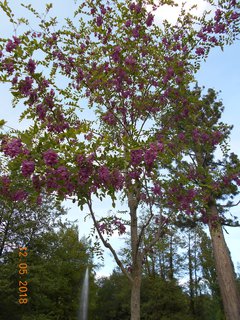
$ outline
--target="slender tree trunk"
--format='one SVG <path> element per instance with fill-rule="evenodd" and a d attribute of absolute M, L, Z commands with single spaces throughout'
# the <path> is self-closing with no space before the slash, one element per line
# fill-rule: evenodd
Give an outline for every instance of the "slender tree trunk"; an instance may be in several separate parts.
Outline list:
<path fill-rule="evenodd" d="M 171 282 L 174 278 L 174 274 L 173 259 L 173 237 L 171 233 L 170 236 L 170 245 L 169 260 L 169 280 L 171 280 Z"/>
<path fill-rule="evenodd" d="M 138 201 L 136 195 L 129 191 L 128 198 L 128 205 L 130 210 L 131 222 L 131 244 L 132 266 L 132 272 L 131 295 L 131 320 L 140 320 L 140 293 L 141 287 L 142 265 L 142 257 L 139 246 L 138 228 L 137 209 L 138 205 Z"/>
<path fill-rule="evenodd" d="M 141 282 L 141 276 L 142 278 L 141 271 L 141 262 L 139 261 L 138 260 L 137 265 L 134 266 L 132 274 L 133 279 L 131 287 L 131 320 L 140 320 L 140 302 Z"/>
<path fill-rule="evenodd" d="M 234 269 L 233 265 L 228 248 L 225 241 L 223 232 L 221 224 L 218 222 L 219 218 L 217 208 L 215 204 L 209 205 L 210 216 L 216 218 L 211 221 L 215 221 L 214 223 L 210 221 L 209 223 L 209 227 L 213 248 L 214 257 L 217 276 L 222 298 L 226 320 L 240 320 L 240 300 L 239 293 L 237 288 Z"/>
<path fill-rule="evenodd" d="M 190 300 L 190 309 L 193 316 L 195 313 L 194 295 L 194 289 L 193 272 L 192 254 L 191 245 L 191 235 L 189 230 L 188 237 L 188 260 L 189 282 Z"/>

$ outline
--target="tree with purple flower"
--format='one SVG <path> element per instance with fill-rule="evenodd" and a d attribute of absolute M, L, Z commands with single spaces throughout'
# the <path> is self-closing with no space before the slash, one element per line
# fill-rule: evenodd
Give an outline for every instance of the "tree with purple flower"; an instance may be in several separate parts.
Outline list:
<path fill-rule="evenodd" d="M 43 190 L 55 194 L 62 200 L 69 197 L 76 201 L 81 209 L 85 204 L 93 221 L 95 231 L 106 248 L 110 250 L 119 267 L 129 280 L 131 285 L 131 320 L 140 320 L 140 294 L 142 270 L 142 264 L 147 253 L 160 238 L 167 221 L 164 216 L 168 211 L 159 210 L 159 203 L 164 195 L 161 181 L 159 181 L 159 170 L 171 166 L 173 156 L 189 138 L 186 134 L 180 143 L 168 140 L 171 136 L 165 135 L 174 123 L 179 123 L 188 114 L 187 106 L 183 106 L 183 111 L 179 114 L 177 106 L 183 105 L 189 94 L 188 87 L 193 82 L 202 58 L 206 58 L 211 48 L 231 43 L 239 33 L 239 8 L 227 1 L 211 1 L 214 11 L 221 10 L 221 15 L 215 21 L 214 16 L 206 13 L 201 19 L 197 19 L 193 13 L 182 10 L 176 24 L 171 25 L 165 20 L 161 25 L 153 24 L 155 9 L 163 4 L 160 0 L 158 5 L 149 0 L 136 2 L 113 0 L 108 7 L 104 1 L 90 1 L 86 0 L 75 13 L 79 19 L 74 26 L 68 19 L 67 26 L 57 29 L 53 19 L 41 21 L 38 31 L 30 31 L 13 40 L 0 41 L 0 48 L 3 54 L 0 70 L 1 80 L 11 83 L 15 103 L 24 100 L 23 118 L 30 118 L 34 125 L 20 135 L 20 140 L 11 146 L 4 138 L 2 150 L 6 156 L 11 158 L 9 169 L 10 184 L 1 178 L 0 185 L 2 192 L 6 192 L 6 188 L 14 188 L 13 178 L 23 182 L 27 178 L 32 187 L 32 193 L 27 195 L 20 193 L 17 187 L 15 197 L 20 200 L 29 196 L 36 200 Z M 111 199 L 113 208 L 118 197 L 128 206 L 127 220 L 116 215 L 97 219 L 95 210 L 94 197 Z M 115 230 L 121 235 L 128 229 L 131 237 L 131 268 L 125 266 L 109 241 L 108 236 Z M 197 196 L 195 188 L 190 187 L 182 195 L 177 188 L 171 188 L 173 198 L 168 201 L 177 204 L 181 210 L 193 210 L 188 201 L 194 201 Z M 80 112 L 81 97 L 87 99 L 87 108 L 92 108 L 95 112 L 95 122 L 84 119 Z M 216 133 L 213 138 L 199 128 L 195 133 L 195 140 L 215 145 L 220 138 Z M 146 229 L 153 219 L 158 222 L 150 243 L 146 246 L 143 242 Z M 170 123 L 164 120 L 173 110 L 174 116 Z M 9 7 L 0 3 L 2 10 L 8 13 Z M 46 68 L 45 72 L 35 72 L 40 67 Z M 166 1 L 166 5 L 172 5 L 172 1 Z M 191 134 L 195 128 L 190 124 Z M 37 58 L 39 51 L 44 55 Z M 59 86 L 59 77 L 63 80 Z M 164 127 L 161 133 L 160 124 Z M 91 139 L 86 138 L 90 133 Z"/>

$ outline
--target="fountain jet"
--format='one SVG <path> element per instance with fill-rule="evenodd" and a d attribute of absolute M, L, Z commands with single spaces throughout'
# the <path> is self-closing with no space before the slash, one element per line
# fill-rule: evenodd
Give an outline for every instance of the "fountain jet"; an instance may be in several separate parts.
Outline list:
<path fill-rule="evenodd" d="M 88 316 L 88 304 L 89 286 L 89 270 L 87 267 L 85 274 L 82 288 L 81 297 L 80 305 L 79 316 L 79 320 L 87 320 Z"/>

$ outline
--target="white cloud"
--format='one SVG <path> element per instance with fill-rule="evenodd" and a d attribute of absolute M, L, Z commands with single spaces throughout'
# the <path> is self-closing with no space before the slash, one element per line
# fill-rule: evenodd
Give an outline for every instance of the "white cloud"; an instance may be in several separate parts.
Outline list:
<path fill-rule="evenodd" d="M 171 24 L 175 24 L 179 15 L 180 14 L 183 3 L 185 3 L 185 9 L 189 11 L 192 6 L 197 5 L 197 7 L 192 10 L 192 13 L 200 17 L 203 13 L 206 10 L 210 8 L 210 6 L 208 2 L 204 0 L 185 0 L 187 1 L 181 0 L 175 0 L 175 3 L 179 6 L 162 5 L 164 6 L 159 7 L 155 13 L 155 23 L 162 23 L 163 20 L 168 20 Z"/>

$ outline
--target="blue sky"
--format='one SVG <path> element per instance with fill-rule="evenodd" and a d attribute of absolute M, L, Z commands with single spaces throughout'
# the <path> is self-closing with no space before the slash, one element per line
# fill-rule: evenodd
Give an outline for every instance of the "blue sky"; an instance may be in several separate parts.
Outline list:
<path fill-rule="evenodd" d="M 240 156 L 240 113 L 239 109 L 240 99 L 240 46 L 240 42 L 226 48 L 223 53 L 220 49 L 214 49 L 209 56 L 207 62 L 202 62 L 202 67 L 197 76 L 200 86 L 204 86 L 207 88 L 213 88 L 221 92 L 219 96 L 223 101 L 225 108 L 223 117 L 223 121 L 234 125 L 231 138 L 231 149 Z M 21 128 L 25 124 L 19 124 L 17 119 L 20 111 L 11 109 L 11 98 L 7 85 L 0 84 L 1 106 L 1 118 L 7 119 L 9 125 L 15 128 Z M 239 250 L 240 246 L 240 232 L 239 228 L 227 228 L 229 234 L 225 234 L 227 243 L 231 252 L 234 263 L 240 262 Z M 75 8 L 74 1 L 68 1 L 67 6 L 65 1 L 56 0 L 51 1 L 54 5 L 53 15 L 54 13 L 62 24 L 64 16 L 72 16 L 73 10 Z M 71 208 L 69 212 L 69 219 L 73 220 L 78 219 L 79 223 L 80 235 L 88 235 L 92 223 L 83 221 L 84 213 L 80 213 L 79 209 L 75 207 L 70 203 L 66 203 L 66 206 Z M 7 20 L 0 11 L 0 37 L 12 36 L 12 26 L 6 22 Z M 20 3 L 28 4 L 30 1 L 21 1 L 15 0 L 12 7 L 18 17 L 22 15 L 26 17 L 26 11 L 20 7 Z M 104 274 L 110 273 L 114 265 L 110 256 L 107 252 L 105 261 L 106 267 L 99 273 Z M 104 213 L 110 209 L 110 202 L 97 203 L 98 210 L 98 214 Z M 44 8 L 44 3 L 50 2 L 43 0 L 41 1 L 34 1 L 34 8 L 42 12 Z M 119 248 L 121 242 L 115 237 L 112 242 Z M 240 217 L 239 208 L 234 208 L 232 212 Z"/>

